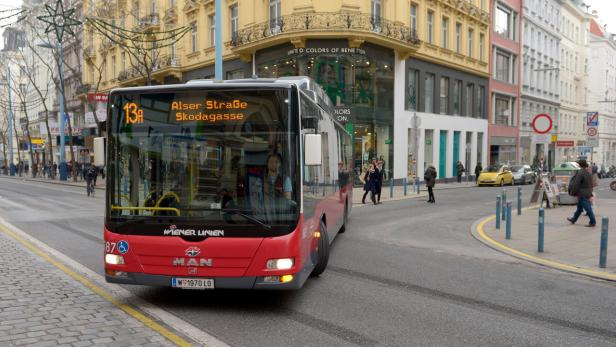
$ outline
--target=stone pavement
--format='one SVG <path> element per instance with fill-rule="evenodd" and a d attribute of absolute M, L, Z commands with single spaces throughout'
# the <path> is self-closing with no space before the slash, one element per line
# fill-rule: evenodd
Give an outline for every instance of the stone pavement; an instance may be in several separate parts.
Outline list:
<path fill-rule="evenodd" d="M 407 185 L 407 195 L 404 194 L 404 188 L 402 185 L 393 187 L 393 196 L 391 197 L 391 187 L 387 184 L 382 187 L 381 196 L 381 202 L 404 200 L 405 199 L 424 198 L 428 196 L 426 185 L 421 183 L 419 195 L 415 189 L 417 188 L 413 185 Z M 448 189 L 467 188 L 477 187 L 474 181 L 464 181 L 461 183 L 439 183 L 437 182 L 434 189 L 435 191 Z M 353 205 L 361 205 L 361 202 L 364 191 L 360 186 L 353 189 Z M 366 198 L 366 204 L 371 203 L 369 195 Z"/>
<path fill-rule="evenodd" d="M 0 346 L 173 346 L 171 342 L 81 284 L 57 268 L 46 262 L 12 238 L 0 233 L 0 317 Z"/>
<path fill-rule="evenodd" d="M 565 219 L 572 216 L 576 207 L 569 205 L 565 205 L 550 209 L 545 208 L 544 252 L 538 252 L 538 209 L 534 208 L 522 211 L 522 215 L 518 217 L 515 202 L 512 211 L 512 228 L 510 241 L 505 239 L 505 221 L 501 221 L 501 231 L 495 230 L 495 223 L 493 219 L 486 223 L 484 227 L 485 233 L 495 241 L 513 249 L 531 256 L 595 272 L 616 280 L 616 241 L 616 201 L 609 199 L 598 199 L 594 208 L 597 224 L 594 228 L 584 227 L 588 222 L 589 218 L 582 215 L 574 226 Z M 607 260 L 607 266 L 604 270 L 599 267 L 599 259 L 602 215 L 609 218 L 609 230 Z"/>

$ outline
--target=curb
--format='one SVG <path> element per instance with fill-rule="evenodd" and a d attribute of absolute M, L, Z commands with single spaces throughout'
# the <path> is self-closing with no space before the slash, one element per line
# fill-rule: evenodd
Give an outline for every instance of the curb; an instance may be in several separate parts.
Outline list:
<path fill-rule="evenodd" d="M 385 203 L 401 201 L 406 200 L 410 200 L 425 197 L 427 196 L 427 194 L 421 193 L 419 194 L 413 193 L 413 195 L 410 194 L 406 196 L 408 197 L 397 198 L 384 200 L 379 204 L 385 204 Z M 371 201 L 369 203 L 367 202 L 366 204 L 358 203 L 353 204 L 352 207 L 358 207 L 369 206 L 373 205 Z"/>
<path fill-rule="evenodd" d="M 494 220 L 496 216 L 492 215 L 492 216 L 482 218 L 474 222 L 471 227 L 470 232 L 473 237 L 487 246 L 497 251 L 511 256 L 526 261 L 549 268 L 593 278 L 607 281 L 616 282 L 616 274 L 598 271 L 573 265 L 550 260 L 525 253 L 507 246 L 489 237 L 484 230 L 484 225 L 489 222 Z M 522 210 L 527 210 L 532 209 L 532 207 L 527 207 Z"/>
<path fill-rule="evenodd" d="M 31 182 L 37 182 L 51 184 L 67 186 L 82 188 L 85 188 L 85 186 L 78 185 L 74 184 L 59 182 L 61 181 L 49 180 L 40 180 L 29 178 L 19 177 L 15 176 L 11 177 L 11 176 L 2 175 L 0 178 L 6 178 L 19 180 Z M 96 186 L 95 188 L 98 190 L 106 190 L 106 187 L 102 187 Z"/>

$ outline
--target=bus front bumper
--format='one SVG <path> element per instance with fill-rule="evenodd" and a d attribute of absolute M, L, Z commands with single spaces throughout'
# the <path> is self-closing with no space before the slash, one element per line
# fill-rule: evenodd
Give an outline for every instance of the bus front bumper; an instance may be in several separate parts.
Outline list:
<path fill-rule="evenodd" d="M 284 283 L 278 282 L 266 282 L 264 276 L 221 277 L 212 277 L 214 280 L 214 289 L 251 289 L 274 290 L 295 290 L 301 288 L 311 273 L 312 269 L 305 267 L 299 272 L 293 275 L 293 280 Z M 126 272 L 119 276 L 114 276 L 106 275 L 106 281 L 110 283 L 127 284 L 171 287 L 174 276 L 146 274 L 142 273 Z M 187 276 L 180 276 L 184 278 Z"/>

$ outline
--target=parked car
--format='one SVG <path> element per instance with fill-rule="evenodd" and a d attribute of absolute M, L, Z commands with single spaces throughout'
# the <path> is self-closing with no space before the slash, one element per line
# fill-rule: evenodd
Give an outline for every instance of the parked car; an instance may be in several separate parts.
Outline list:
<path fill-rule="evenodd" d="M 495 165 L 490 165 L 483 170 L 479 176 L 477 186 L 490 185 L 497 185 L 502 186 L 506 184 L 513 185 L 514 183 L 513 175 L 510 169 L 507 165 Z"/>
<path fill-rule="evenodd" d="M 511 167 L 511 171 L 513 175 L 514 183 L 517 184 L 534 184 L 537 178 L 536 173 L 531 169 L 530 165 L 515 165 Z"/>

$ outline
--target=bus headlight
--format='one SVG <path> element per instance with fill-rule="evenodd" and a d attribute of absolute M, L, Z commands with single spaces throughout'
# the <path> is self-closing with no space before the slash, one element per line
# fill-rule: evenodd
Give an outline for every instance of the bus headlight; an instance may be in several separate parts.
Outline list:
<path fill-rule="evenodd" d="M 123 256 L 119 255 L 111 254 L 106 254 L 105 257 L 105 261 L 107 264 L 116 265 L 123 265 L 125 264 Z"/>
<path fill-rule="evenodd" d="M 294 264 L 294 259 L 292 258 L 283 258 L 281 259 L 272 259 L 268 260 L 266 265 L 267 269 L 282 270 L 287 270 L 292 268 Z"/>

